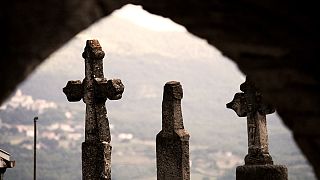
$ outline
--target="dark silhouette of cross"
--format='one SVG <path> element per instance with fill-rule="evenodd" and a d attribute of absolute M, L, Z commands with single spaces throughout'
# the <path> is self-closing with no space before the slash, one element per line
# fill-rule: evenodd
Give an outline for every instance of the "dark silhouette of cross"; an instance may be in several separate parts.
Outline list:
<path fill-rule="evenodd" d="M 272 158 L 269 153 L 268 146 L 268 139 L 266 119 L 266 115 L 275 112 L 275 109 L 270 105 L 263 101 L 262 95 L 251 80 L 247 77 L 246 81 L 242 85 L 241 83 L 240 89 L 244 93 L 236 93 L 233 100 L 227 104 L 227 108 L 233 109 L 239 117 L 247 117 L 248 144 L 248 153 L 245 158 L 245 165 L 258 165 L 273 164 Z"/>

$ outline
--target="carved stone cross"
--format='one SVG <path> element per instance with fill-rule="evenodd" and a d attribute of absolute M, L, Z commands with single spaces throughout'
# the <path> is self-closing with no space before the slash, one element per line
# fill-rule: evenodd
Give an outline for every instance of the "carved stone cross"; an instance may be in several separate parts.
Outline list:
<path fill-rule="evenodd" d="M 82 164 L 83 180 L 93 180 L 102 179 L 111 180 L 111 138 L 109 125 L 105 103 L 107 99 L 114 100 L 120 99 L 124 90 L 124 86 L 120 79 L 110 80 L 104 79 L 103 70 L 103 59 L 105 54 L 97 40 L 87 40 L 85 49 L 82 56 L 85 60 L 85 77 L 82 84 L 80 80 L 74 81 L 68 81 L 67 85 L 63 88 L 63 92 L 66 94 L 68 101 L 73 102 L 80 101 L 82 98 L 86 105 L 85 126 L 85 142 L 82 143 Z"/>
<path fill-rule="evenodd" d="M 245 93 L 236 93 L 232 102 L 226 104 L 227 108 L 233 109 L 239 117 L 247 117 L 248 144 L 248 153 L 245 158 L 245 165 L 258 165 L 273 164 L 272 158 L 269 153 L 268 146 L 268 139 L 266 119 L 266 115 L 275 112 L 275 109 L 270 105 L 264 102 L 261 94 L 250 79 L 247 77 L 246 81 L 240 86 L 240 90 Z"/>

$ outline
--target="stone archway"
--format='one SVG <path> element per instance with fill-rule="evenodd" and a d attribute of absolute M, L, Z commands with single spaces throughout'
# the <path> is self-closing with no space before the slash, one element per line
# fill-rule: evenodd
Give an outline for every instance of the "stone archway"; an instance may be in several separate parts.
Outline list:
<path fill-rule="evenodd" d="M 315 169 L 316 174 L 320 177 L 320 140 L 318 128 L 320 127 L 319 118 L 319 77 L 317 73 L 318 67 L 316 61 L 318 57 L 318 22 L 316 18 L 316 5 L 312 3 L 301 3 L 289 1 L 265 1 L 257 2 L 246 0 L 228 2 L 213 0 L 200 3 L 196 1 L 146 1 L 142 0 L 130 1 L 114 1 L 92 0 L 87 1 L 71 0 L 62 3 L 53 0 L 27 2 L 23 1 L 8 1 L 1 6 L 0 17 L 2 23 L 3 37 L 1 45 L 0 77 L 2 83 L 0 103 L 13 91 L 17 84 L 21 82 L 48 56 L 81 30 L 100 18 L 109 14 L 114 10 L 127 3 L 141 4 L 147 11 L 167 17 L 178 23 L 183 25 L 192 33 L 207 40 L 236 62 L 244 73 L 253 77 L 256 84 L 260 87 L 266 98 L 276 106 L 284 122 L 292 131 L 297 143 Z"/>

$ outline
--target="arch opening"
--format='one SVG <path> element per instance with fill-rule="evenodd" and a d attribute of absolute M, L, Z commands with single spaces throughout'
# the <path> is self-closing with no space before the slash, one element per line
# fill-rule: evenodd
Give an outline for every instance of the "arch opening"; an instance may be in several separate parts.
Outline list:
<path fill-rule="evenodd" d="M 81 55 L 85 39 L 96 38 L 100 40 L 103 48 L 107 53 L 105 60 L 105 72 L 107 77 L 120 77 L 124 81 L 126 88 L 124 99 L 119 102 L 107 102 L 110 121 L 113 126 L 112 133 L 113 139 L 112 144 L 114 148 L 113 155 L 113 177 L 116 177 L 126 168 L 138 173 L 134 176 L 140 180 L 140 175 L 148 179 L 155 175 L 154 148 L 153 144 L 154 137 L 161 127 L 161 108 L 162 88 L 165 82 L 171 80 L 177 80 L 182 83 L 185 93 L 183 104 L 183 111 L 185 126 L 191 135 L 191 157 L 193 164 L 191 169 L 193 178 L 222 177 L 228 178 L 233 175 L 235 165 L 241 164 L 246 151 L 246 133 L 245 120 L 238 119 L 233 113 L 226 110 L 224 104 L 230 100 L 234 93 L 239 91 L 238 87 L 245 79 L 234 64 L 229 61 L 205 41 L 195 37 L 180 28 L 175 29 L 171 27 L 159 32 L 124 17 L 116 14 L 101 20 L 83 32 L 79 34 L 62 48 L 51 56 L 30 78 L 19 87 L 23 93 L 30 94 L 35 99 L 45 99 L 47 104 L 54 100 L 58 109 L 48 108 L 51 112 L 47 114 L 44 131 L 48 128 L 54 129 L 54 134 L 48 134 L 44 140 L 49 140 L 47 146 L 53 145 L 63 148 L 69 147 L 70 137 L 79 137 L 70 144 L 75 148 L 71 154 L 67 148 L 65 152 L 79 165 L 81 164 L 78 156 L 80 144 L 82 137 L 78 132 L 83 124 L 84 105 L 67 104 L 61 89 L 70 78 L 83 78 L 84 67 Z M 277 163 L 287 164 L 292 178 L 304 174 L 308 180 L 313 177 L 309 166 L 293 142 L 288 131 L 281 126 L 277 116 L 268 117 L 271 154 Z M 6 144 L 9 148 L 19 145 L 23 146 L 22 141 L 17 144 Z M 147 128 L 140 130 L 141 124 L 146 125 L 146 122 L 150 123 Z M 285 143 L 292 152 L 282 149 Z M 134 156 L 138 158 L 133 162 L 127 161 Z M 57 125 L 54 121 L 59 119 L 64 120 Z M 51 118 L 51 114 L 59 114 L 59 117 Z M 8 124 L 2 119 L 2 127 Z M 69 179 L 80 179 L 71 175 Z M 301 166 L 297 167 L 297 162 L 301 162 Z M 288 157 L 295 157 L 291 162 Z M 7 176 L 14 175 L 7 171 Z M 118 177 L 120 179 L 125 179 L 130 177 Z M 77 170 L 68 172 L 79 172 L 80 168 Z M 61 157 L 57 154 L 58 158 L 63 159 L 66 157 Z M 57 135 L 66 132 L 70 134 Z M 43 159 L 48 160 L 43 153 Z M 53 163 L 50 168 L 55 168 Z M 214 174 L 212 168 L 216 168 Z M 142 113 L 144 118 L 140 118 Z M 76 131 L 75 127 L 80 127 Z M 196 168 L 197 163 L 200 167 Z"/>

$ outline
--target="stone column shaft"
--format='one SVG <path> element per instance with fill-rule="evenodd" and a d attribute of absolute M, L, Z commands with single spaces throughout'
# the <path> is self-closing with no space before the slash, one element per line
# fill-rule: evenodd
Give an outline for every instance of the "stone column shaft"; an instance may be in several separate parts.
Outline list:
<path fill-rule="evenodd" d="M 164 88 L 164 92 L 162 106 L 162 130 L 157 134 L 156 141 L 157 167 L 157 180 L 190 180 L 189 150 L 189 136 L 188 132 L 184 129 L 182 116 L 181 105 L 181 100 L 183 95 L 182 88 L 179 82 L 172 81 L 167 83 Z"/>

